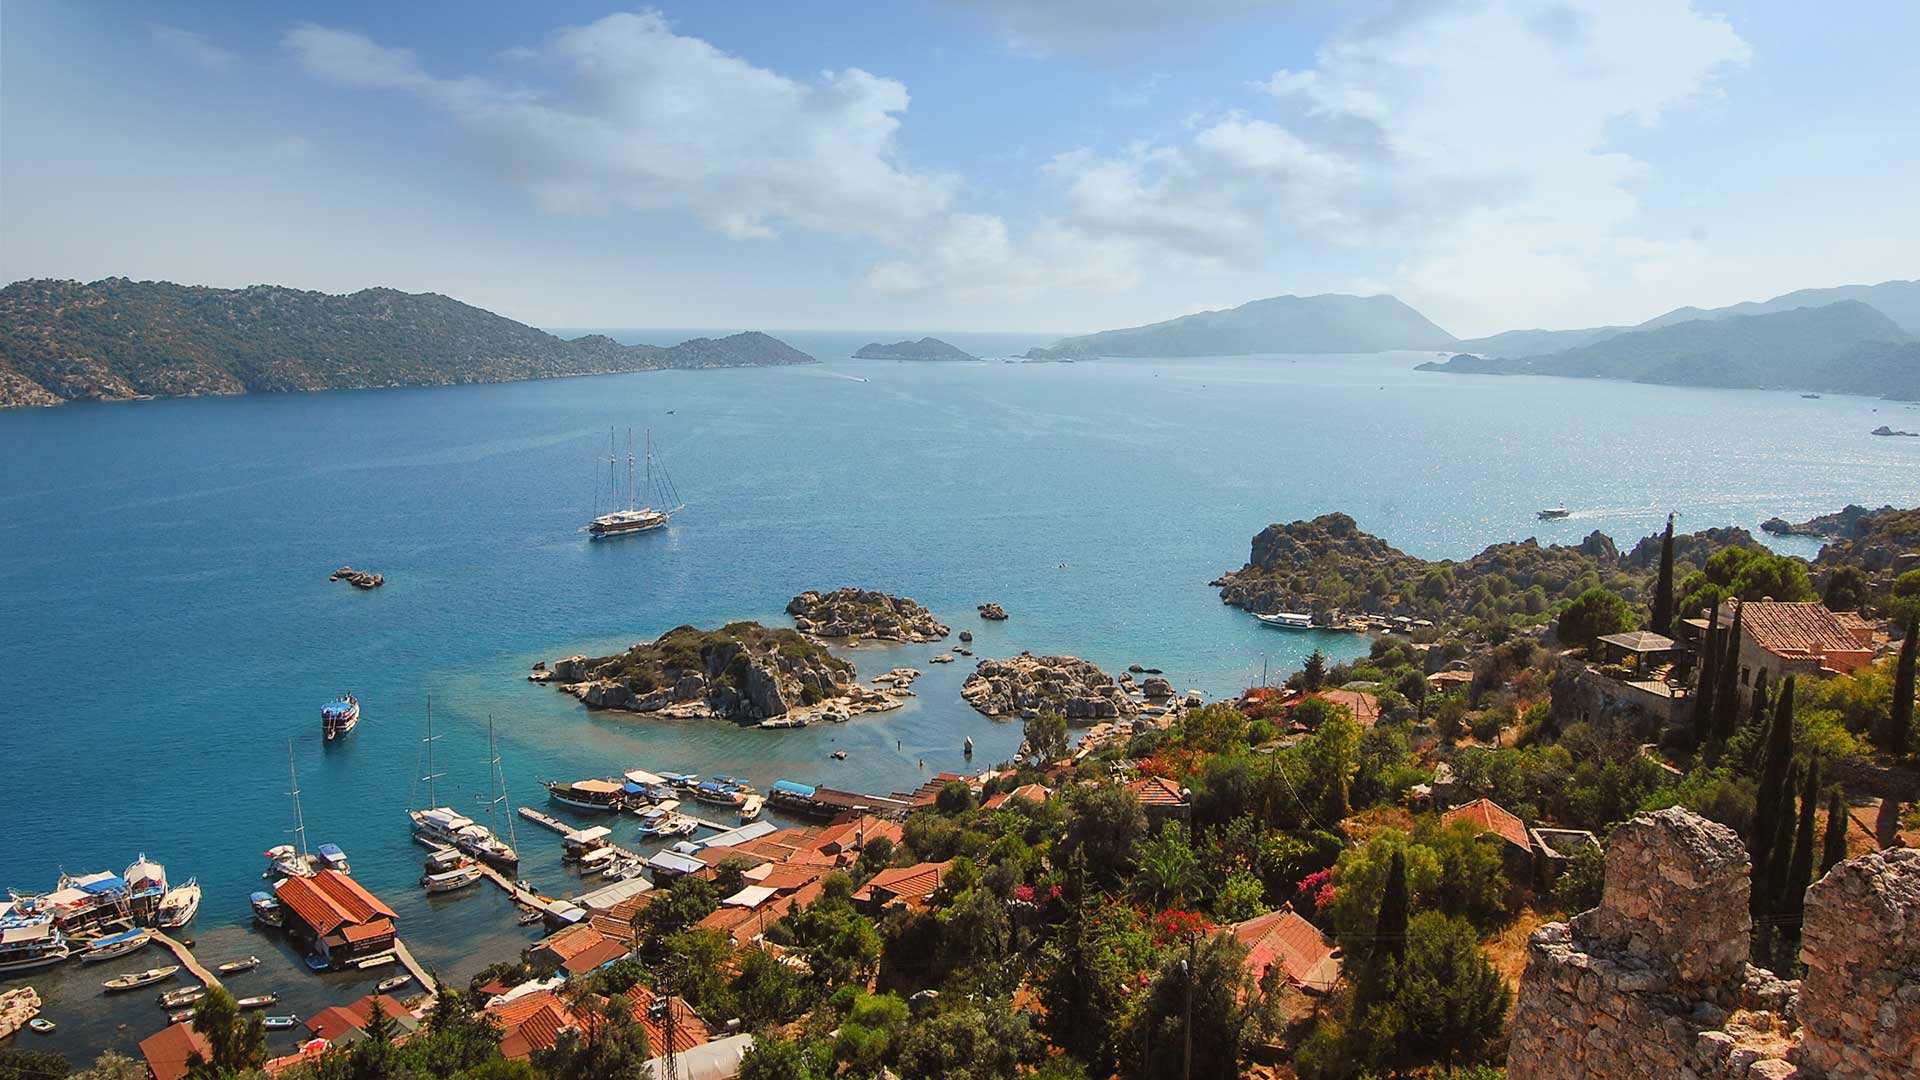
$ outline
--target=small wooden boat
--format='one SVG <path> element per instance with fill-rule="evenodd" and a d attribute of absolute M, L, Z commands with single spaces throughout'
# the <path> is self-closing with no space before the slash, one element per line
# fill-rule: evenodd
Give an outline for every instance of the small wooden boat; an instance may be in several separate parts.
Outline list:
<path fill-rule="evenodd" d="M 413 980 L 413 976 L 409 973 L 394 976 L 381 981 L 376 987 L 376 993 L 385 994 L 404 986 Z"/>
<path fill-rule="evenodd" d="M 237 999 L 235 1003 L 237 1008 L 243 1010 L 264 1008 L 276 1004 L 280 1001 L 280 996 L 276 993 L 261 994 Z"/>
<path fill-rule="evenodd" d="M 148 945 L 152 939 L 152 931 L 145 929 L 134 929 L 97 939 L 89 944 L 86 952 L 82 954 L 82 960 L 89 963 L 115 958 L 135 951 Z"/>
<path fill-rule="evenodd" d="M 248 957 L 219 964 L 216 969 L 217 973 L 221 975 L 231 975 L 241 973 L 257 967 L 263 962 L 256 956 L 248 956 Z"/>
<path fill-rule="evenodd" d="M 27 1027 L 36 1033 L 45 1034 L 53 1032 L 57 1026 L 53 1021 L 37 1017 L 28 1021 Z"/>
<path fill-rule="evenodd" d="M 195 1009 L 185 1009 L 169 1014 L 169 1021 L 176 1024 L 185 1023 L 190 1023 L 194 1017 Z"/>
<path fill-rule="evenodd" d="M 833 751 L 829 756 L 835 760 L 846 760 L 848 757 L 848 752 L 844 749 Z"/>
<path fill-rule="evenodd" d="M 207 994 L 205 987 L 196 985 L 178 988 L 162 993 L 158 999 L 162 1006 L 168 1008 L 174 1008 L 195 1002 Z"/>
<path fill-rule="evenodd" d="M 263 1019 L 263 1026 L 269 1030 L 284 1030 L 293 1028 L 298 1024 L 299 1018 L 295 1015 L 274 1016 L 270 1015 Z"/>
<path fill-rule="evenodd" d="M 181 969 L 178 964 L 144 970 L 146 971 L 125 974 L 103 982 L 104 989 L 110 992 L 129 990 L 159 982 L 171 977 Z"/>
<path fill-rule="evenodd" d="M 521 915 L 517 920 L 518 925 L 525 926 L 533 925 L 542 921 L 545 917 L 540 911 L 530 910 Z"/>

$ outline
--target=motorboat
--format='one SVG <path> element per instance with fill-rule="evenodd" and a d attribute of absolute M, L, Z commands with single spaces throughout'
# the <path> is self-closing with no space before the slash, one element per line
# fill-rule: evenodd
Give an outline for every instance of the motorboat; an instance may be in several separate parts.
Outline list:
<path fill-rule="evenodd" d="M 89 963 L 111 959 L 131 953 L 148 945 L 152 940 L 152 931 L 145 929 L 134 929 L 96 939 L 88 944 L 87 950 L 82 954 L 82 960 Z"/>
<path fill-rule="evenodd" d="M 542 922 L 545 917 L 543 913 L 537 910 L 528 910 L 518 917 L 516 921 L 519 926 L 529 926 Z"/>
<path fill-rule="evenodd" d="M 143 852 L 127 867 L 122 875 L 127 887 L 127 913 L 137 925 L 144 925 L 156 921 L 158 910 L 169 890 L 168 880 L 164 866 L 150 859 Z"/>
<path fill-rule="evenodd" d="M 270 892 L 256 891 L 250 895 L 250 903 L 254 919 L 264 925 L 279 927 L 284 925 L 284 912 L 278 900 Z"/>
<path fill-rule="evenodd" d="M 295 877 L 310 878 L 316 875 L 309 859 L 301 855 L 293 845 L 281 844 L 268 849 L 263 853 L 269 862 L 269 869 L 262 875 L 266 877 Z"/>
<path fill-rule="evenodd" d="M 165 1008 L 175 1008 L 195 1002 L 205 996 L 207 991 L 203 985 L 193 985 L 166 991 L 159 995 L 159 1003 Z"/>
<path fill-rule="evenodd" d="M 232 975 L 251 970 L 259 966 L 262 962 L 258 956 L 249 956 L 241 959 L 225 962 L 218 965 L 215 970 L 220 975 Z"/>
<path fill-rule="evenodd" d="M 1306 613 L 1279 612 L 1275 613 L 1255 613 L 1255 617 L 1264 625 L 1273 628 L 1287 630 L 1309 630 L 1313 628 L 1312 616 Z"/>
<path fill-rule="evenodd" d="M 578 859 L 593 851 L 607 847 L 611 842 L 612 830 L 606 826 L 593 826 L 566 834 L 562 837 L 563 859 Z"/>
<path fill-rule="evenodd" d="M 195 1009 L 184 1009 L 169 1014 L 169 1022 L 176 1024 L 190 1023 L 194 1017 Z"/>
<path fill-rule="evenodd" d="M 717 775 L 710 778 L 712 782 L 719 783 L 744 794 L 752 794 L 756 790 L 749 781 L 742 778 L 726 775 Z"/>
<path fill-rule="evenodd" d="M 184 884 L 170 889 L 160 903 L 155 918 L 156 926 L 169 929 L 183 926 L 195 918 L 202 899 L 202 891 L 196 879 L 190 879 Z"/>
<path fill-rule="evenodd" d="M 238 1009 L 245 1010 L 265 1008 L 280 1002 L 280 996 L 275 992 L 236 999 L 235 1004 Z"/>
<path fill-rule="evenodd" d="M 140 972 L 124 974 L 108 980 L 102 983 L 103 988 L 110 992 L 129 990 L 157 983 L 173 976 L 182 968 L 178 964 L 148 969 Z"/>
<path fill-rule="evenodd" d="M 625 795 L 624 784 L 602 779 L 587 779 L 571 782 L 547 781 L 544 785 L 553 801 L 579 809 L 602 812 L 611 812 L 619 810 L 623 804 Z"/>
<path fill-rule="evenodd" d="M 354 694 L 347 693 L 323 706 L 321 711 L 323 724 L 323 739 L 330 741 L 353 730 L 359 721 L 361 713 L 360 706 Z"/>
<path fill-rule="evenodd" d="M 53 1032 L 57 1026 L 55 1022 L 44 1018 L 36 1017 L 28 1021 L 27 1027 L 37 1034 L 48 1034 Z"/>
<path fill-rule="evenodd" d="M 480 880 L 483 874 L 478 866 L 469 861 L 448 871 L 424 875 L 420 882 L 429 894 L 451 892 L 468 887 Z"/>
<path fill-rule="evenodd" d="M 640 815 L 639 835 L 651 839 L 661 839 L 692 834 L 698 826 L 692 820 L 672 811 L 657 806 Z"/>
<path fill-rule="evenodd" d="M 747 796 L 740 806 L 739 811 L 739 819 L 743 824 L 752 822 L 760 817 L 764 808 L 764 798 L 757 794 Z"/>
<path fill-rule="evenodd" d="M 342 874 L 350 874 L 351 866 L 343 850 L 338 845 L 330 843 L 321 843 L 317 849 L 318 857 L 322 865 L 326 868 Z"/>
<path fill-rule="evenodd" d="M 707 780 L 696 785 L 691 794 L 696 801 L 737 810 L 746 801 L 747 795 L 737 788 L 716 780 Z"/>
<path fill-rule="evenodd" d="M 848 751 L 842 749 L 838 749 L 830 753 L 830 757 L 834 760 L 838 760 L 842 761 L 848 758 Z"/>
<path fill-rule="evenodd" d="M 70 944 L 49 916 L 42 915 L 30 918 L 10 920 L 8 924 L 0 926 L 0 975 L 58 964 L 68 959 L 72 952 Z"/>
<path fill-rule="evenodd" d="M 603 873 L 610 869 L 619 858 L 619 853 L 615 848 L 608 846 L 594 849 L 583 854 L 579 860 L 580 873 L 585 876 Z"/>
<path fill-rule="evenodd" d="M 50 915 L 65 935 L 76 937 L 125 929 L 130 921 L 129 886 L 123 875 L 103 871 L 79 876 L 62 874 L 54 891 L 35 899 L 35 907 Z"/>
<path fill-rule="evenodd" d="M 622 859 L 616 861 L 602 872 L 603 880 L 618 881 L 637 876 L 641 873 L 643 863 L 636 859 Z"/>
<path fill-rule="evenodd" d="M 519 856 L 513 847 L 482 826 L 476 824 L 463 832 L 456 840 L 456 847 L 467 854 L 497 867 L 510 870 L 518 866 Z"/>
<path fill-rule="evenodd" d="M 263 1027 L 268 1030 L 285 1030 L 294 1028 L 299 1023 L 299 1018 L 295 1015 L 285 1015 L 279 1016 L 269 1015 L 262 1020 Z"/>
<path fill-rule="evenodd" d="M 413 981 L 413 977 L 409 972 L 388 978 L 378 983 L 375 991 L 380 994 L 386 994 L 398 989 Z"/>
<path fill-rule="evenodd" d="M 662 773 L 662 777 L 669 786 L 677 790 L 691 790 L 699 781 L 699 776 L 694 773 Z"/>
<path fill-rule="evenodd" d="M 1571 511 L 1563 506 L 1557 506 L 1542 509 L 1537 512 L 1537 518 L 1544 521 L 1561 520 L 1570 517 Z"/>

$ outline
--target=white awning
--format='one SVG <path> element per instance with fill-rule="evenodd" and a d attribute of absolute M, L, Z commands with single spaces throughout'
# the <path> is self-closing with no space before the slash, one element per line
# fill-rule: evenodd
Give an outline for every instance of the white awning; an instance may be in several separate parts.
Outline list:
<path fill-rule="evenodd" d="M 778 894 L 774 888 L 758 885 L 751 885 L 743 888 L 738 892 L 721 901 L 724 905 L 755 909 Z"/>

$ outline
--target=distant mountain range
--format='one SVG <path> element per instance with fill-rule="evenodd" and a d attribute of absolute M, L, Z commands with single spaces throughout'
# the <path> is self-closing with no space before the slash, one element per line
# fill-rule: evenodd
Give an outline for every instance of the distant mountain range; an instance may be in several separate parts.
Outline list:
<path fill-rule="evenodd" d="M 1824 391 L 1920 400 L 1920 348 L 1910 333 L 1880 309 L 1853 298 L 1811 307 L 1777 307 L 1785 299 L 1698 313 L 1698 317 L 1676 321 L 1651 320 L 1645 329 L 1622 329 L 1558 351 L 1511 357 L 1458 354 L 1445 362 L 1419 365 L 1424 370 L 1474 374 L 1525 374 L 1616 379 L 1674 385 Z M 1500 335 L 1510 344 L 1528 345 L 1535 341 L 1518 335 Z M 1804 296 L 1841 290 L 1809 290 Z"/>
<path fill-rule="evenodd" d="M 856 359 L 891 359 L 913 361 L 976 361 L 980 359 L 944 341 L 928 336 L 917 341 L 902 341 L 890 344 L 872 343 L 862 346 L 854 355 Z"/>
<path fill-rule="evenodd" d="M 600 334 L 567 340 L 444 296 L 375 288 L 340 296 L 265 285 L 231 290 L 112 278 L 94 282 L 27 280 L 0 289 L 0 407 L 53 404 L 74 400 L 457 384 L 676 368 L 748 367 L 814 363 L 816 359 L 760 332 L 696 339 L 669 347 L 624 345 Z"/>
<path fill-rule="evenodd" d="M 1051 347 L 1032 350 L 1028 357 L 1154 356 L 1159 357 L 1223 356 L 1263 353 L 1367 353 L 1401 349 L 1454 348 L 1457 339 L 1393 296 L 1320 295 L 1307 297 L 1283 296 L 1253 301 L 1231 309 L 1202 312 L 1152 324 L 1066 338 Z"/>

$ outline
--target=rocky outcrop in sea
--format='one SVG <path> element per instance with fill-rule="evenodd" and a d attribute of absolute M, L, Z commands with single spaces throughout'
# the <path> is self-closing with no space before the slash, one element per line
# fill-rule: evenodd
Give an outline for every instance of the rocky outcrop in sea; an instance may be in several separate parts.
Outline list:
<path fill-rule="evenodd" d="M 1140 707 L 1110 675 L 1091 662 L 1073 656 L 1036 656 L 1024 654 L 1012 658 L 981 660 L 960 691 L 968 704 L 988 717 L 1022 718 L 1049 712 L 1060 713 L 1071 722 L 1088 723 L 1136 715 Z"/>
<path fill-rule="evenodd" d="M 830 654 L 825 647 L 793 630 L 767 628 L 756 623 L 734 623 L 713 632 L 682 626 L 653 641 L 636 644 L 623 653 L 594 658 L 577 655 L 554 661 L 537 681 L 553 683 L 591 707 L 679 717 L 716 717 L 746 723 L 789 716 L 877 706 L 876 693 L 855 683 L 853 665 Z"/>
<path fill-rule="evenodd" d="M 1008 617 L 1007 613 L 999 603 L 987 603 L 977 606 L 977 610 L 981 618 L 990 621 L 1005 621 Z"/>
<path fill-rule="evenodd" d="M 1809 536 L 1826 538 L 1851 537 L 1857 535 L 1861 521 L 1880 515 L 1894 512 L 1895 508 L 1889 505 L 1876 510 L 1870 510 L 1857 504 L 1851 504 L 1834 513 L 1815 516 L 1803 522 L 1793 523 L 1776 515 L 1761 524 L 1762 531 L 1777 535 Z"/>
<path fill-rule="evenodd" d="M 869 638 L 882 641 L 931 642 L 946 637 L 950 632 L 948 627 L 939 623 L 928 609 L 911 599 L 873 590 L 842 588 L 825 594 L 811 590 L 792 598 L 785 611 L 794 617 L 796 629 L 803 633 L 822 638 L 845 639 Z"/>

